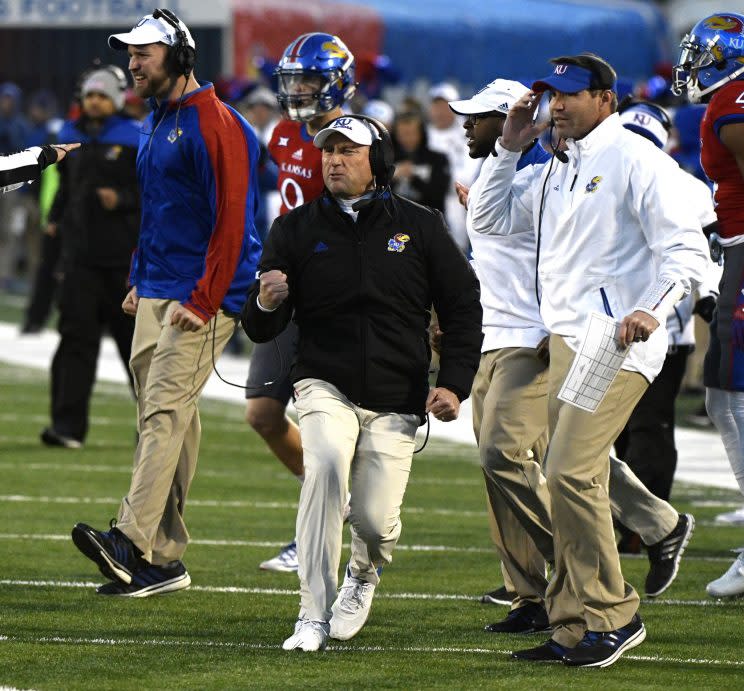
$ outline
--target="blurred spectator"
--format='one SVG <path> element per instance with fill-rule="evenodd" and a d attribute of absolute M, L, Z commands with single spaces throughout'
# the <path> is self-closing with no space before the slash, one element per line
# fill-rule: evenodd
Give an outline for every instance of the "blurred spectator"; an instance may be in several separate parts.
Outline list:
<path fill-rule="evenodd" d="M 133 89 L 127 89 L 125 93 L 125 97 L 123 113 L 127 116 L 138 121 L 143 121 L 146 117 L 150 110 L 146 101 L 135 93 Z"/>
<path fill-rule="evenodd" d="M 19 256 L 19 243 L 25 229 L 26 219 L 26 210 L 23 196 L 17 192 L 8 194 L 0 194 L 0 289 L 9 289 L 14 285 L 16 270 L 16 263 Z M 22 93 L 19 87 L 11 82 L 0 83 L 0 154 L 11 154 L 24 149 L 30 132 L 30 126 L 22 112 Z"/>
<path fill-rule="evenodd" d="M 451 179 L 448 160 L 445 155 L 431 150 L 428 145 L 426 125 L 420 110 L 398 112 L 394 120 L 392 134 L 395 153 L 395 162 L 396 168 L 392 184 L 393 191 L 402 196 L 424 205 L 444 211 L 445 195 L 451 183 Z"/>
<path fill-rule="evenodd" d="M 280 108 L 275 93 L 264 86 L 257 86 L 244 97 L 238 104 L 237 108 L 253 127 L 261 143 L 267 147 L 274 128 L 280 118 Z"/>
<path fill-rule="evenodd" d="M 39 180 L 35 181 L 24 190 L 23 201 L 26 207 L 26 265 L 27 275 L 34 278 L 30 297 L 21 331 L 26 334 L 39 332 L 50 315 L 55 286 L 54 272 L 59 254 L 58 240 L 42 232 L 50 203 L 56 193 L 58 182 L 57 166 L 52 166 L 44 170 Z M 29 98 L 28 115 L 30 130 L 26 145 L 28 147 L 54 143 L 64 122 L 58 115 L 58 105 L 55 96 L 47 90 L 39 90 Z"/>
<path fill-rule="evenodd" d="M 700 125 L 707 106 L 700 104 L 688 104 L 679 107 L 673 117 L 673 123 L 676 131 L 678 145 L 676 149 L 671 152 L 672 156 L 684 170 L 707 183 L 710 184 L 700 162 Z"/>
<path fill-rule="evenodd" d="M 276 94 L 266 87 L 258 85 L 237 104 L 237 108 L 253 127 L 259 139 L 260 151 L 258 174 L 260 201 L 259 208 L 255 218 L 256 228 L 260 238 L 263 241 L 274 218 L 278 215 L 281 204 L 281 198 L 277 190 L 278 168 L 269 155 L 268 145 L 275 127 L 280 119 L 280 109 Z M 241 337 L 240 330 L 236 331 L 230 343 L 237 343 Z M 232 351 L 231 346 L 227 349 Z"/>
<path fill-rule="evenodd" d="M 374 99 L 367 101 L 361 112 L 364 115 L 375 119 L 382 123 L 390 132 L 392 125 L 394 118 L 394 109 L 386 102 L 380 99 Z"/>
<path fill-rule="evenodd" d="M 61 139 L 81 141 L 85 146 L 67 156 L 60 166 L 61 182 L 50 216 L 50 234 L 61 234 L 63 275 L 59 303 L 60 317 L 58 326 L 61 338 L 51 367 L 51 425 L 41 432 L 43 444 L 74 448 L 81 447 L 87 434 L 89 402 L 95 378 L 97 358 L 104 329 L 109 329 L 132 384 L 129 368 L 134 322 L 120 307 L 127 294 L 130 261 L 137 244 L 140 222 L 140 203 L 135 164 L 140 134 L 139 123 L 121 114 L 124 105 L 126 81 L 104 66 L 89 73 L 82 86 L 82 117 L 65 124 L 60 134 Z"/>
<path fill-rule="evenodd" d="M 469 188 L 477 176 L 480 166 L 480 159 L 470 158 L 463 133 L 463 118 L 455 114 L 449 106 L 449 102 L 458 100 L 459 94 L 455 87 L 448 83 L 442 83 L 430 88 L 428 139 L 430 148 L 447 156 L 448 158 L 452 182 L 447 189 L 445 199 L 445 217 L 451 234 L 460 248 L 467 253 L 469 246 L 465 223 L 466 209 L 460 204 L 454 186 L 456 180 Z"/>

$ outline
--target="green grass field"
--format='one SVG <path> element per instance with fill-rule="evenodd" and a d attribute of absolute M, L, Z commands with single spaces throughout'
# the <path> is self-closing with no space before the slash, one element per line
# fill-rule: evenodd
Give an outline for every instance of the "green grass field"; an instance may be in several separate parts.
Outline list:
<path fill-rule="evenodd" d="M 124 387 L 98 384 L 92 406 L 92 430 L 85 449 L 76 451 L 42 448 L 37 435 L 48 419 L 47 373 L 0 365 L 0 685 L 26 689 L 216 689 L 303 687 L 350 688 L 574 688 L 744 688 L 744 600 L 720 603 L 707 599 L 703 586 L 725 570 L 733 558 L 727 550 L 744 542 L 741 529 L 712 527 L 713 515 L 741 501 L 735 492 L 680 485 L 674 492 L 677 507 L 694 513 L 699 523 L 676 582 L 658 602 L 644 602 L 641 612 L 648 629 L 648 641 L 607 670 L 575 670 L 556 665 L 534 666 L 510 661 L 508 651 L 541 643 L 544 636 L 499 636 L 485 633 L 482 626 L 505 616 L 505 608 L 478 604 L 476 596 L 500 584 L 499 565 L 490 548 L 480 472 L 472 449 L 433 440 L 416 459 L 403 511 L 404 530 L 394 563 L 386 569 L 367 625 L 352 642 L 331 645 L 322 655 L 282 652 L 281 643 L 291 632 L 298 604 L 296 575 L 263 573 L 256 566 L 291 537 L 299 488 L 243 423 L 241 406 L 202 401 L 203 448 L 187 514 L 193 542 L 184 558 L 194 582 L 191 590 L 142 600 L 102 598 L 92 588 L 103 581 L 95 566 L 75 550 L 68 533 L 77 520 L 105 527 L 128 488 L 134 437 L 134 407 Z M 645 559 L 624 559 L 625 577 L 640 588 L 646 571 Z"/>

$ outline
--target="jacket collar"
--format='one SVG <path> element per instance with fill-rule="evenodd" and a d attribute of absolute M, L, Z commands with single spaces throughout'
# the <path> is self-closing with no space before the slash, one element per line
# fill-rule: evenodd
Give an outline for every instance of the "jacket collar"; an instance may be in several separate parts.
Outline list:
<path fill-rule="evenodd" d="M 568 138 L 566 141 L 569 153 L 576 155 L 584 155 L 604 146 L 610 141 L 614 140 L 623 129 L 618 113 L 613 113 L 582 138 L 578 140 Z"/>
<path fill-rule="evenodd" d="M 197 105 L 217 98 L 215 93 L 213 84 L 209 82 L 200 83 L 199 88 L 186 94 L 182 99 L 171 99 L 167 101 L 159 102 L 155 97 L 151 97 L 148 101 L 153 112 L 162 110 L 166 107 L 171 110 L 177 109 L 180 101 L 181 107 Z"/>

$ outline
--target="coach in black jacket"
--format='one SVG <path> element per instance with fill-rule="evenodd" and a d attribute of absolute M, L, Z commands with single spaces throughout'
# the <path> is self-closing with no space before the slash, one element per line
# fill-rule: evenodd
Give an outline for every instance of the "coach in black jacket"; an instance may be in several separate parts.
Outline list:
<path fill-rule="evenodd" d="M 306 471 L 298 509 L 297 530 L 301 608 L 294 634 L 285 641 L 284 649 L 320 650 L 330 636 L 345 640 L 356 634 L 366 622 L 378 576 L 376 569 L 389 562 L 401 528 L 399 514 L 411 464 L 415 432 L 427 411 L 444 421 L 456 419 L 460 401 L 467 397 L 478 365 L 482 335 L 478 283 L 464 255 L 452 241 L 440 213 L 391 194 L 386 187 L 392 172 L 392 152 L 387 132 L 379 125 L 350 115 L 335 120 L 315 136 L 315 145 L 323 150 L 323 173 L 326 191 L 322 197 L 277 219 L 270 231 L 259 266 L 261 275 L 248 297 L 241 319 L 246 333 L 257 342 L 267 341 L 282 331 L 293 313 L 299 329 L 298 355 L 292 371 Z M 366 563 L 349 562 L 338 598 L 336 594 L 344 506 L 350 478 L 352 486 L 350 523 L 357 553 L 370 555 Z M 427 332 L 432 304 L 445 332 L 437 386 L 429 391 L 428 372 L 430 360 Z"/>

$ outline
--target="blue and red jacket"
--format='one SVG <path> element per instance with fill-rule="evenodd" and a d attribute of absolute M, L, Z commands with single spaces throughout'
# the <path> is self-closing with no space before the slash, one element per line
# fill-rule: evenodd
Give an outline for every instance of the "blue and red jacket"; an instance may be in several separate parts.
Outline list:
<path fill-rule="evenodd" d="M 133 259 L 130 280 L 139 297 L 179 300 L 189 310 L 206 320 L 214 316 L 220 308 L 229 313 L 238 314 L 254 279 L 261 248 L 254 221 L 259 201 L 257 172 L 259 144 L 253 129 L 244 118 L 217 98 L 210 82 L 183 97 L 179 113 L 177 100 L 156 105 L 142 126 L 137 159 L 137 172 L 141 191 L 142 219 L 138 246 Z"/>

